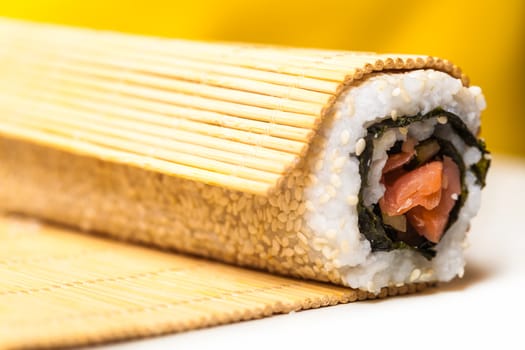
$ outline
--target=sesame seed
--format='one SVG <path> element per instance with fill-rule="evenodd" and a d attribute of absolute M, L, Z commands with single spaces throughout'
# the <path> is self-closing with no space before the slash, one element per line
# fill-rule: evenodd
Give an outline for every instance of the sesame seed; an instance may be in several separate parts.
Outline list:
<path fill-rule="evenodd" d="M 401 95 L 403 99 L 403 100 L 405 103 L 409 103 L 411 101 L 411 97 L 410 96 L 406 91 L 407 90 L 402 90 L 402 94 Z"/>
<path fill-rule="evenodd" d="M 352 103 L 348 104 L 347 107 L 347 116 L 349 116 L 353 115 L 354 111 L 354 109 L 353 100 Z"/>
<path fill-rule="evenodd" d="M 421 270 L 417 269 L 414 269 L 411 273 L 409 279 L 410 282 L 414 282 L 415 281 L 419 278 L 421 274 Z"/>
<path fill-rule="evenodd" d="M 341 185 L 341 181 L 340 177 L 336 174 L 332 174 L 330 177 L 330 181 L 333 186 L 337 188 L 339 188 Z"/>
<path fill-rule="evenodd" d="M 393 89 L 392 94 L 392 96 L 396 97 L 400 95 L 401 93 L 401 89 L 399 87 L 395 87 L 397 88 Z"/>
<path fill-rule="evenodd" d="M 308 241 L 306 237 L 302 232 L 298 232 L 297 235 L 299 239 L 303 244 L 307 244 L 308 242 Z"/>
<path fill-rule="evenodd" d="M 238 208 L 237 206 L 238 211 L 242 211 L 246 205 L 247 204 L 247 200 L 245 196 L 241 197 L 237 204 L 238 204 Z"/>
<path fill-rule="evenodd" d="M 290 257 L 294 255 L 294 250 L 290 248 L 287 248 L 283 250 L 282 255 L 287 256 L 285 257 Z"/>
<path fill-rule="evenodd" d="M 354 206 L 358 204 L 358 197 L 354 195 L 348 195 L 346 199 L 348 205 Z"/>
<path fill-rule="evenodd" d="M 313 244 L 315 244 L 323 246 L 327 244 L 329 242 L 326 239 L 318 236 L 313 239 Z"/>
<path fill-rule="evenodd" d="M 330 199 L 330 195 L 328 193 L 324 193 L 319 199 L 319 203 L 322 204 L 327 203 Z"/>
<path fill-rule="evenodd" d="M 299 255 L 303 255 L 305 254 L 305 250 L 299 246 L 295 246 L 294 249 L 295 253 Z"/>
<path fill-rule="evenodd" d="M 323 244 L 319 242 L 314 241 L 312 244 L 313 249 L 317 251 L 321 251 L 325 245 L 326 244 Z"/>
<path fill-rule="evenodd" d="M 329 246 L 325 245 L 322 249 L 322 253 L 325 258 L 329 259 L 330 255 L 331 257 L 332 252 L 331 248 Z"/>
<path fill-rule="evenodd" d="M 294 191 L 294 199 L 297 201 L 301 201 L 303 194 L 302 188 L 298 186 L 297 186 Z"/>
<path fill-rule="evenodd" d="M 334 229 L 329 229 L 331 230 L 326 231 L 325 236 L 326 234 L 326 237 L 330 239 L 334 239 L 336 237 L 337 233 L 338 232 Z"/>
<path fill-rule="evenodd" d="M 483 155 L 484 159 L 489 160 L 493 159 L 492 158 L 492 157 L 490 153 L 486 153 Z"/>
<path fill-rule="evenodd" d="M 329 198 L 331 198 L 335 197 L 336 193 L 337 193 L 335 188 L 334 187 L 329 185 L 329 186 L 326 187 L 326 194 L 328 194 Z"/>
<path fill-rule="evenodd" d="M 291 198 L 291 194 L 290 190 L 286 190 L 285 193 L 285 201 L 286 203 L 290 203 Z"/>
<path fill-rule="evenodd" d="M 369 281 L 367 284 L 367 289 L 370 290 L 375 290 L 375 283 L 373 281 Z"/>
<path fill-rule="evenodd" d="M 382 81 L 377 82 L 376 87 L 377 87 L 377 91 L 381 92 L 385 89 L 387 85 L 386 82 L 381 80 Z"/>
<path fill-rule="evenodd" d="M 255 254 L 255 250 L 253 246 L 249 245 L 245 247 L 244 252 L 244 253 L 248 255 L 252 255 Z"/>
<path fill-rule="evenodd" d="M 287 180 L 286 185 L 289 189 L 293 189 L 295 186 L 295 177 L 291 176 L 289 176 Z"/>
<path fill-rule="evenodd" d="M 446 124 L 448 122 L 448 118 L 445 116 L 441 116 L 437 117 L 437 122 L 440 124 Z"/>
<path fill-rule="evenodd" d="M 302 224 L 302 220 L 303 219 L 300 218 L 296 219 L 296 220 L 294 224 L 294 231 L 297 232 L 301 229 Z"/>
<path fill-rule="evenodd" d="M 308 180 L 310 185 L 315 185 L 317 182 L 318 181 L 316 176 L 312 174 L 309 174 L 308 176 Z"/>
<path fill-rule="evenodd" d="M 400 127 L 399 129 L 398 127 L 399 132 L 403 135 L 407 135 L 408 133 L 408 128 L 404 127 Z"/>
<path fill-rule="evenodd" d="M 398 117 L 397 111 L 398 110 L 394 109 L 390 112 L 392 113 L 390 114 L 393 121 L 396 121 Z"/>
<path fill-rule="evenodd" d="M 319 159 L 315 164 L 314 168 L 315 168 L 316 171 L 320 171 L 322 169 L 323 165 L 323 159 Z"/>
<path fill-rule="evenodd" d="M 358 156 L 360 156 L 363 152 L 364 151 L 366 146 L 366 140 L 365 142 L 364 138 L 360 138 L 357 142 L 355 148 L 355 154 Z"/>
<path fill-rule="evenodd" d="M 269 199 L 268 198 L 270 204 L 274 207 L 276 207 L 278 205 L 278 201 L 277 197 L 273 196 L 270 196 Z"/>
<path fill-rule="evenodd" d="M 346 159 L 346 157 L 342 156 L 337 158 L 333 161 L 332 171 L 333 170 L 339 170 L 340 171 L 343 166 Z"/>
<path fill-rule="evenodd" d="M 331 256 L 329 258 L 330 260 L 334 260 L 338 255 L 339 257 L 340 251 L 339 249 L 334 249 L 333 251 L 332 249 Z"/>
<path fill-rule="evenodd" d="M 284 213 L 280 213 L 277 218 L 278 218 L 279 221 L 283 223 L 286 223 L 287 221 L 287 215 Z"/>
<path fill-rule="evenodd" d="M 336 148 L 332 150 L 330 154 L 330 159 L 332 162 L 338 157 L 339 153 L 339 149 L 337 148 Z"/>
<path fill-rule="evenodd" d="M 306 208 L 306 204 L 304 202 L 300 204 L 299 205 L 299 206 L 297 210 L 298 215 L 303 215 L 305 212 Z"/>
<path fill-rule="evenodd" d="M 434 274 L 434 270 L 432 269 L 428 269 L 424 271 L 425 272 L 421 274 L 420 279 L 421 280 L 429 280 Z"/>
<path fill-rule="evenodd" d="M 327 271 L 332 271 L 334 267 L 333 263 L 329 261 L 324 264 L 324 270 Z"/>
<path fill-rule="evenodd" d="M 343 253 L 348 253 L 350 250 L 350 245 L 348 241 L 347 240 L 343 240 L 340 244 L 341 249 Z"/>
<path fill-rule="evenodd" d="M 341 134 L 341 144 L 344 145 L 348 144 L 350 138 L 350 134 L 348 130 L 343 130 Z"/>
<path fill-rule="evenodd" d="M 315 208 L 312 202 L 308 200 L 306 201 L 305 202 L 305 209 L 309 211 L 314 211 L 315 209 Z"/>
<path fill-rule="evenodd" d="M 306 278 L 312 279 L 315 275 L 315 274 L 313 270 L 310 266 L 304 266 L 303 269 L 303 277 Z"/>
<path fill-rule="evenodd" d="M 458 200 L 458 194 L 454 193 L 451 195 L 451 197 L 454 201 Z"/>

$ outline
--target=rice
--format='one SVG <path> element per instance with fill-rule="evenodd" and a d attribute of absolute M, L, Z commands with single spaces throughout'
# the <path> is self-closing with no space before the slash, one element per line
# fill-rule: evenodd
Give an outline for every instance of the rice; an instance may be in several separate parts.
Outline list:
<path fill-rule="evenodd" d="M 344 245 L 349 249 L 339 249 L 336 258 L 340 263 L 339 269 L 344 283 L 351 287 L 377 292 L 383 287 L 423 281 L 447 281 L 463 274 L 464 266 L 463 249 L 469 222 L 479 209 L 480 197 L 480 186 L 476 184 L 474 175 L 468 170 L 465 179 L 469 193 L 468 198 L 460 212 L 458 220 L 449 228 L 436 248 L 437 256 L 429 261 L 413 250 L 395 250 L 388 252 L 372 252 L 369 241 L 358 231 L 357 200 L 361 184 L 358 156 L 363 150 L 367 127 L 386 118 L 424 114 L 438 107 L 458 115 L 474 135 L 478 133 L 480 112 L 486 107 L 479 87 L 464 87 L 460 81 L 444 73 L 432 70 L 418 70 L 405 73 L 377 75 L 350 89 L 340 97 L 322 128 L 307 157 L 306 165 L 318 180 L 305 188 L 304 197 L 315 209 L 306 212 L 306 226 L 317 235 L 327 238 L 335 248 Z M 411 124 L 406 128 L 390 130 L 374 143 L 374 151 L 368 180 L 369 186 L 363 199 L 367 205 L 377 202 L 384 194 L 384 186 L 379 182 L 382 169 L 387 159 L 387 151 L 399 140 L 405 140 L 408 135 L 418 140 L 424 140 L 434 133 L 436 125 L 445 125 L 439 132 L 456 147 L 463 156 L 466 165 L 472 165 L 480 159 L 481 153 L 474 147 L 467 147 L 458 136 L 446 131 L 447 120 L 437 118 Z"/>

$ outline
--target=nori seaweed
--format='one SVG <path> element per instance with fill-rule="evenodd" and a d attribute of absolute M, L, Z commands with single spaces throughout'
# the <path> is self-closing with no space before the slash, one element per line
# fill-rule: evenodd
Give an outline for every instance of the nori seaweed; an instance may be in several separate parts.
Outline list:
<path fill-rule="evenodd" d="M 398 239 L 396 230 L 387 225 L 383 224 L 381 213 L 377 204 L 367 208 L 363 203 L 364 188 L 368 185 L 368 174 L 373 153 L 373 141 L 383 135 L 388 129 L 406 127 L 413 123 L 422 121 L 441 116 L 446 116 L 454 132 L 469 146 L 478 148 L 482 155 L 480 161 L 469 168 L 476 175 L 478 185 L 485 187 L 485 180 L 490 164 L 489 153 L 483 140 L 476 138 L 469 130 L 463 121 L 456 115 L 441 108 L 437 108 L 427 113 L 404 117 L 400 117 L 395 120 L 391 119 L 386 119 L 369 127 L 365 139 L 366 147 L 362 154 L 358 156 L 359 162 L 359 170 L 362 181 L 357 208 L 359 229 L 370 243 L 373 251 L 389 251 L 397 249 L 412 249 L 418 252 L 430 261 L 436 254 L 434 248 L 436 244 L 423 237 L 417 242 L 406 242 Z M 449 216 L 446 231 L 457 220 L 460 210 L 464 204 L 468 195 L 468 191 L 464 181 L 466 169 L 462 157 L 450 141 L 433 136 L 438 142 L 440 146 L 439 156 L 447 156 L 453 159 L 460 169 L 462 190 L 456 203 Z M 399 148 L 401 143 L 397 142 L 394 147 Z"/>

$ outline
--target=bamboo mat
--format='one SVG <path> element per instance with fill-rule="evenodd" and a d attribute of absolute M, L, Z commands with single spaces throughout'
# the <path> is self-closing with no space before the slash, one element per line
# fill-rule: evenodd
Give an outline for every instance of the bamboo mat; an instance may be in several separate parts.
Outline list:
<path fill-rule="evenodd" d="M 39 348 L 75 346 L 164 334 L 259 318 L 276 314 L 368 299 L 377 297 L 369 293 L 331 285 L 286 278 L 187 256 L 169 253 L 77 233 L 72 230 L 41 223 L 30 219 L 0 216 L 0 348 Z M 424 289 L 426 285 L 411 285 L 398 288 L 384 289 L 378 297 L 415 292 Z"/>
<path fill-rule="evenodd" d="M 468 84 L 468 79 L 456 65 L 445 59 L 421 55 L 387 54 L 277 47 L 234 43 L 210 43 L 149 37 L 11 20 L 0 17 L 0 135 L 37 143 L 76 154 L 91 156 L 111 162 L 130 165 L 181 178 L 257 195 L 265 196 L 274 191 L 305 155 L 317 130 L 339 96 L 347 87 L 374 73 L 419 69 L 436 69 L 450 74 Z"/>

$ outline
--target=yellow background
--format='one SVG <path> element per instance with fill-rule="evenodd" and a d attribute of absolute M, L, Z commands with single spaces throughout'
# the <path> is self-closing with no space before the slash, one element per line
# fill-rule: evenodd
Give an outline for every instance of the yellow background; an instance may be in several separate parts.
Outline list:
<path fill-rule="evenodd" d="M 406 1 L 402 2 L 385 0 L 361 1 L 294 1 L 277 0 L 259 1 L 225 0 L 221 1 L 201 0 L 174 1 L 162 0 L 137 1 L 129 0 L 93 0 L 77 1 L 55 0 L 0 0 L 0 15 L 44 21 L 146 34 L 195 39 L 227 40 L 270 43 L 301 46 L 386 52 L 421 53 L 444 57 L 461 66 L 471 78 L 471 82 L 483 88 L 489 106 L 484 115 L 483 135 L 492 151 L 525 155 L 525 67 L 525 0 L 456 1 L 452 0 L 428 1 Z"/>

